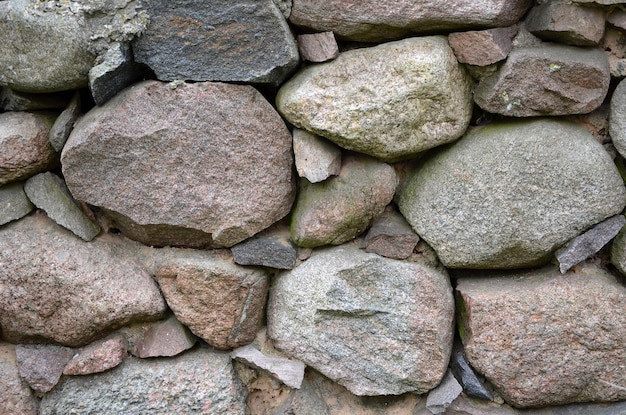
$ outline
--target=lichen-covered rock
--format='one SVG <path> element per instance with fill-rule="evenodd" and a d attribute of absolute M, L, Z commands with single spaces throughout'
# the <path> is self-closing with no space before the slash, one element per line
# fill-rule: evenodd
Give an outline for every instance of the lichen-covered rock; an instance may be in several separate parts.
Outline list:
<path fill-rule="evenodd" d="M 423 163 L 401 191 L 398 200 L 400 210 L 418 234 L 432 246 L 445 266 L 455 268 L 518 268 L 538 265 L 547 261 L 556 249 L 591 226 L 622 211 L 626 203 L 626 188 L 611 158 L 602 146 L 582 127 L 562 121 L 540 119 L 536 120 L 494 124 L 473 130 L 455 144 L 439 152 Z"/>
<path fill-rule="evenodd" d="M 471 79 L 457 61 L 444 36 L 405 39 L 380 45 L 344 52 L 334 61 L 305 68 L 283 85 L 277 96 L 277 107 L 287 120 L 298 127 L 327 138 L 344 148 L 367 154 L 388 161 L 409 158 L 420 152 L 459 138 L 468 126 L 472 110 L 471 97 Z"/>

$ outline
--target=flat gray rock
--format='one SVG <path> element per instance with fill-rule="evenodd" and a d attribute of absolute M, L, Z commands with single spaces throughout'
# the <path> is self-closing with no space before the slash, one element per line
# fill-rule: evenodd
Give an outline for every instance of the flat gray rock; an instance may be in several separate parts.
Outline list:
<path fill-rule="evenodd" d="M 280 228 L 272 229 L 238 244 L 232 247 L 231 250 L 235 263 L 242 265 L 252 265 L 261 266 L 278 269 L 292 269 L 295 265 L 297 257 L 296 247 L 289 238 L 290 234 L 288 228 Z"/>
<path fill-rule="evenodd" d="M 34 207 L 24 191 L 24 182 L 13 182 L 0 187 L 0 225 L 22 218 L 32 211 Z"/>
<path fill-rule="evenodd" d="M 236 360 L 240 361 L 256 369 L 264 370 L 270 373 L 276 378 L 282 382 L 288 387 L 298 389 L 301 387 L 305 372 L 305 364 L 296 360 L 265 355 L 253 345 L 247 345 L 236 349 L 231 352 L 231 357 Z"/>

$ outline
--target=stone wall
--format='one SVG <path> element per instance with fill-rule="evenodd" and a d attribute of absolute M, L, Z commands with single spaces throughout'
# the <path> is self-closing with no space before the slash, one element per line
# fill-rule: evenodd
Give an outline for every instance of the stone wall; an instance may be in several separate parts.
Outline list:
<path fill-rule="evenodd" d="M 142 0 L 0 0 L 0 414 L 442 414 L 471 415 L 626 414 L 626 240 L 625 221 L 626 84 L 626 5 L 610 0 L 556 2 L 547 0 L 442 1 L 246 0 Z"/>

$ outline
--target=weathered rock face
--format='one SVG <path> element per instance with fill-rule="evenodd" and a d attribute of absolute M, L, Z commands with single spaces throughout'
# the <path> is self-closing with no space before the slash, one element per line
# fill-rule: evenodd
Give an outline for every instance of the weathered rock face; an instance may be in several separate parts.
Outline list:
<path fill-rule="evenodd" d="M 513 405 L 523 407 L 591 401 L 614 401 L 626 399 L 626 391 L 622 386 L 626 381 L 626 373 L 621 369 L 626 363 L 626 345 L 624 341 L 626 326 L 623 313 L 626 308 L 626 289 L 609 274 L 591 265 L 562 276 L 556 267 L 492 277 L 459 279 L 457 287 L 461 310 L 460 332 L 470 364 L 488 378 L 507 401 Z"/>
<path fill-rule="evenodd" d="M 0 372 L 2 376 L 0 391 L 0 412 L 4 414 L 35 415 L 37 411 L 38 402 L 26 382 L 22 380 L 18 373 L 16 353 L 14 345 L 0 342 Z"/>
<path fill-rule="evenodd" d="M 367 0 L 363 1 L 321 0 L 294 0 L 290 20 L 293 24 L 318 31 L 332 31 L 341 38 L 360 41 L 377 41 L 394 39 L 417 32 L 431 32 L 435 31 L 465 29 L 480 27 L 508 26 L 518 21 L 524 14 L 531 4 L 530 0 L 499 0 L 487 2 L 479 2 L 468 0 L 450 2 L 431 0 L 416 2 L 410 0 L 392 1 L 387 0 L 381 1 Z"/>
<path fill-rule="evenodd" d="M 143 0 L 144 5 L 150 17 L 150 23 L 146 31 L 132 43 L 136 61 L 148 65 L 160 80 L 228 81 L 279 84 L 296 68 L 299 62 L 298 49 L 290 29 L 281 12 L 272 0 L 245 0 L 234 3 L 227 0 L 212 0 L 210 7 L 192 0 L 179 0 L 164 2 L 157 0 Z"/>
<path fill-rule="evenodd" d="M 448 41 L 454 52 L 459 62 L 479 66 L 487 66 L 505 59 L 512 48 L 512 40 L 518 32 L 518 26 L 512 26 L 510 27 L 498 28 L 476 31 L 471 31 L 451 33 L 448 37 Z"/>
<path fill-rule="evenodd" d="M 387 43 L 375 47 L 352 50 L 341 54 L 332 62 L 308 67 L 299 72 L 281 88 L 277 97 L 277 107 L 287 120 L 298 127 L 327 138 L 345 148 L 374 156 L 386 161 L 408 158 L 422 151 L 454 140 L 460 137 L 468 126 L 472 109 L 469 77 L 459 64 L 444 37 L 422 37 Z"/>
<path fill-rule="evenodd" d="M 0 187 L 0 225 L 19 219 L 32 211 L 34 207 L 24 192 L 23 182 L 15 182 Z"/>
<path fill-rule="evenodd" d="M 453 333 L 452 326 L 454 309 L 450 285 L 446 276 L 434 270 L 412 263 L 398 261 L 363 252 L 352 244 L 319 252 L 295 269 L 279 276 L 271 290 L 268 314 L 268 334 L 275 342 L 277 348 L 309 365 L 347 388 L 356 395 L 395 395 L 410 391 L 422 393 L 437 386 L 447 367 Z"/>
<path fill-rule="evenodd" d="M 245 394 L 241 385 L 235 374 L 228 355 L 204 349 L 199 349 L 170 359 L 153 359 L 147 360 L 132 358 L 126 359 L 123 364 L 112 370 L 101 374 L 66 378 L 52 391 L 45 396 L 41 403 L 39 414 L 48 415 L 67 413 L 132 414 L 144 413 L 157 414 L 189 413 L 200 414 L 245 414 Z"/>
<path fill-rule="evenodd" d="M 626 157 L 626 82 L 620 82 L 614 92 L 610 104 L 609 127 L 610 136 L 616 150 L 624 157 Z"/>
<path fill-rule="evenodd" d="M 49 391 L 56 385 L 60 378 L 66 365 L 71 359 L 74 352 L 71 348 L 53 345 L 36 344 L 34 345 L 18 345 L 15 350 L 18 364 L 18 370 L 20 375 L 29 385 L 35 392 L 44 393 Z"/>
<path fill-rule="evenodd" d="M 25 179 L 35 174 L 58 165 L 58 156 L 48 141 L 48 135 L 54 121 L 55 116 L 23 112 L 9 112 L 0 114 L 0 164 L 0 185 L 13 181 Z"/>
<path fill-rule="evenodd" d="M 86 346 L 73 354 L 72 358 L 63 369 L 63 374 L 68 375 L 84 375 L 103 372 L 119 365 L 126 356 L 127 349 L 125 339 L 118 335 L 111 338 L 97 341 Z"/>
<path fill-rule="evenodd" d="M 0 228 L 0 261 L 3 265 L 3 271 L 0 275 L 0 322 L 3 338 L 12 342 L 36 341 L 53 342 L 71 346 L 81 346 L 98 334 L 133 321 L 156 319 L 165 311 L 165 303 L 156 284 L 144 270 L 128 258 L 127 248 L 116 238 L 107 235 L 86 244 L 42 215 L 35 215 L 24 218 Z"/>
<path fill-rule="evenodd" d="M 355 155 L 344 158 L 339 175 L 321 183 L 312 184 L 304 179 L 301 182 L 300 191 L 291 219 L 291 237 L 297 245 L 310 248 L 329 244 L 336 245 L 349 241 L 364 231 L 372 221 L 392 200 L 397 183 L 395 171 L 391 166 L 366 156 Z"/>
<path fill-rule="evenodd" d="M 101 107 L 95 108 L 78 122 L 62 153 L 63 172 L 69 189 L 77 199 L 107 209 L 123 233 L 148 245 L 231 246 L 262 230 L 286 215 L 291 208 L 295 188 L 292 177 L 291 137 L 284 123 L 266 100 L 253 87 L 215 83 L 170 84 L 148 81 L 127 89 Z"/>
<path fill-rule="evenodd" d="M 554 2 L 541 5 L 532 8 L 526 20 L 526 26 L 529 31 L 540 38 L 574 45 L 587 46 L 597 45 L 604 33 L 605 21 L 605 12 L 602 8 L 582 7 L 571 4 Z"/>
<path fill-rule="evenodd" d="M 539 47 L 519 48 L 512 50 L 506 62 L 494 75 L 481 79 L 474 93 L 475 102 L 484 110 L 508 116 L 521 117 L 544 115 L 560 115 L 589 113 L 601 105 L 608 90 L 610 79 L 610 69 L 606 55 L 598 49 L 586 49 L 557 45 L 543 45 Z"/>
<path fill-rule="evenodd" d="M 582 231 L 608 217 L 620 213 L 626 203 L 626 190 L 612 159 L 600 144 L 583 128 L 566 122 L 543 119 L 532 121 L 496 124 L 472 130 L 463 139 L 433 156 L 415 173 L 403 189 L 398 200 L 400 210 L 418 234 L 434 248 L 443 264 L 453 268 L 511 268 L 533 266 L 547 261 L 552 252 Z"/>

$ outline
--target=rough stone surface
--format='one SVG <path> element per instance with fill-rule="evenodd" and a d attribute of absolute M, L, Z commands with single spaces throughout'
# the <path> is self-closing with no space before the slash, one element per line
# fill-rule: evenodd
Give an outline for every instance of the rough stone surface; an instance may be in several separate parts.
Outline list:
<path fill-rule="evenodd" d="M 378 41 L 394 39 L 407 36 L 413 33 L 427 33 L 475 28 L 506 26 L 516 23 L 525 13 L 531 4 L 530 0 L 498 0 L 486 2 L 478 2 L 470 0 L 456 1 L 445 1 L 429 0 L 417 2 L 409 0 L 394 1 L 388 0 L 381 1 L 369 0 L 355 2 L 339 0 L 294 0 L 290 20 L 293 24 L 319 32 L 332 31 L 341 38 L 359 41 Z"/>
<path fill-rule="evenodd" d="M 622 229 L 615 238 L 612 243 L 610 252 L 611 262 L 618 270 L 622 275 L 626 276 L 626 230 Z"/>
<path fill-rule="evenodd" d="M 0 228 L 0 261 L 3 265 L 3 271 L 0 275 L 0 322 L 3 338 L 16 343 L 23 341 L 48 341 L 76 347 L 87 343 L 105 331 L 134 321 L 157 319 L 165 310 L 165 303 L 156 284 L 143 268 L 127 258 L 128 247 L 114 236 L 104 235 L 89 243 L 85 243 L 51 221 L 43 215 L 32 215 Z"/>
<path fill-rule="evenodd" d="M 426 405 L 429 411 L 433 414 L 444 414 L 453 401 L 460 395 L 463 390 L 462 386 L 457 381 L 449 369 L 440 384 L 434 389 L 429 392 Z"/>
<path fill-rule="evenodd" d="M 147 245 L 231 246 L 253 235 L 285 216 L 290 210 L 295 191 L 292 172 L 291 136 L 283 121 L 267 101 L 253 87 L 217 83 L 165 84 L 154 81 L 146 81 L 125 90 L 101 107 L 94 108 L 77 123 L 62 153 L 63 172 L 69 189 L 76 199 L 106 209 L 124 234 Z"/>
<path fill-rule="evenodd" d="M 19 375 L 15 350 L 15 345 L 0 342 L 0 372 L 2 376 L 0 380 L 0 413 L 6 414 L 23 415 L 37 415 L 37 410 L 38 402 L 30 389 L 24 380 Z"/>
<path fill-rule="evenodd" d="M 182 255 L 177 259 L 165 262 L 158 267 L 155 274 L 166 301 L 179 321 L 186 326 L 196 335 L 214 347 L 222 349 L 235 348 L 251 342 L 254 338 L 263 321 L 265 304 L 267 296 L 269 281 L 268 274 L 258 269 L 248 269 L 232 264 L 232 258 L 206 252 L 206 255 L 186 258 Z"/>
<path fill-rule="evenodd" d="M 338 56 L 339 52 L 338 46 L 334 36 L 333 32 L 323 32 L 319 33 L 298 35 L 297 40 L 300 54 L 303 60 L 319 63 L 334 59 Z"/>
<path fill-rule="evenodd" d="M 167 320 L 153 324 L 143 335 L 142 339 L 137 345 L 137 350 L 136 355 L 141 358 L 164 356 L 168 357 L 177 355 L 193 347 L 197 339 L 190 331 L 177 320 L 175 316 L 171 316 Z"/>
<path fill-rule="evenodd" d="M 563 121 L 540 119 L 539 120 L 496 123 L 470 131 L 463 139 L 433 156 L 409 180 L 398 199 L 399 209 L 416 232 L 433 247 L 444 265 L 453 268 L 517 268 L 533 266 L 546 262 L 557 248 L 595 224 L 622 211 L 626 202 L 626 189 L 613 161 L 603 147 L 583 127 Z"/>
<path fill-rule="evenodd" d="M 374 156 L 386 161 L 393 161 L 414 156 L 421 151 L 452 141 L 460 137 L 468 126 L 472 109 L 470 87 L 471 79 L 459 64 L 445 38 L 440 36 L 405 39 L 372 47 L 352 50 L 342 53 L 334 61 L 305 68 L 288 81 L 280 90 L 276 100 L 278 109 L 288 121 L 298 127 L 327 138 L 345 148 Z"/>
<path fill-rule="evenodd" d="M 6 87 L 0 87 L 0 109 L 7 111 L 22 111 L 45 110 L 63 110 L 68 104 L 72 96 L 66 92 L 61 93 L 39 94 L 26 93 L 12 90 Z"/>
<path fill-rule="evenodd" d="M 97 105 L 102 105 L 119 92 L 141 77 L 143 72 L 133 59 L 132 52 L 128 44 L 118 44 L 113 45 L 96 60 L 96 65 L 90 69 L 88 76 L 88 85 L 94 100 Z"/>
<path fill-rule="evenodd" d="M 611 74 L 611 77 L 620 79 L 626 77 L 626 33 L 621 30 L 615 29 L 611 27 L 606 27 L 605 34 L 601 41 L 600 46 L 604 50 L 608 60 Z"/>
<path fill-rule="evenodd" d="M 454 307 L 449 280 L 444 274 L 417 264 L 389 259 L 363 252 L 353 245 L 345 245 L 318 252 L 295 269 L 279 276 L 271 290 L 268 312 L 268 334 L 278 349 L 314 368 L 358 395 L 396 395 L 410 391 L 422 393 L 435 387 L 443 377 L 448 363 L 453 333 L 452 326 Z"/>
<path fill-rule="evenodd" d="M 81 112 L 80 93 L 77 91 L 65 110 L 56 119 L 49 133 L 49 139 L 50 143 L 56 152 L 60 152 L 68 138 L 74 123 L 78 118 Z"/>
<path fill-rule="evenodd" d="M 96 341 L 77 351 L 72 357 L 63 370 L 63 375 L 85 375 L 103 372 L 119 365 L 127 355 L 126 343 L 123 337 L 118 335 L 107 339 Z"/>
<path fill-rule="evenodd" d="M 512 27 L 497 28 L 478 31 L 471 31 L 451 33 L 448 37 L 448 41 L 456 56 L 459 62 L 479 66 L 487 66 L 500 61 L 506 58 L 512 48 L 512 40 L 518 32 L 518 26 L 510 26 Z"/>
<path fill-rule="evenodd" d="M 236 360 L 240 361 L 256 369 L 265 370 L 269 372 L 287 386 L 296 389 L 300 388 L 304 377 L 304 372 L 305 366 L 302 362 L 290 359 L 267 356 L 260 351 L 254 345 L 247 345 L 236 349 L 231 353 L 231 357 Z"/>
<path fill-rule="evenodd" d="M 272 0 L 245 0 L 234 3 L 228 0 L 212 0 L 210 8 L 191 0 L 179 0 L 164 2 L 157 0 L 143 1 L 150 18 L 150 23 L 146 31 L 132 43 L 136 62 L 145 64 L 152 69 L 160 80 L 222 81 L 279 84 L 296 68 L 299 62 L 298 49 L 290 29 L 281 12 Z"/>
<path fill-rule="evenodd" d="M 207 349 L 198 349 L 173 358 L 163 359 L 144 359 L 128 358 L 120 366 L 101 374 L 65 378 L 56 388 L 42 399 L 39 415 L 71 414 L 70 413 L 111 415 L 116 414 L 241 414 L 245 413 L 245 393 L 240 382 L 236 377 L 228 354 L 215 352 Z"/>
<path fill-rule="evenodd" d="M 412 254 L 415 247 L 419 241 L 419 236 L 413 231 L 411 227 L 399 213 L 393 209 L 386 208 L 384 212 L 375 219 L 362 242 L 362 246 L 366 252 L 372 252 L 387 257 L 397 259 L 406 259 Z"/>
<path fill-rule="evenodd" d="M 624 157 L 626 157 L 626 82 L 620 81 L 612 96 L 610 105 L 609 122 L 609 132 L 615 149 Z"/>
<path fill-rule="evenodd" d="M 605 21 L 605 12 L 602 8 L 582 7 L 575 5 L 556 2 L 551 2 L 546 4 L 536 6 L 531 9 L 525 21 L 527 29 L 532 33 L 542 39 L 580 46 L 593 46 L 598 44 L 604 33 Z"/>
<path fill-rule="evenodd" d="M 341 168 L 341 150 L 333 143 L 323 138 L 310 133 L 304 130 L 294 129 L 293 136 L 293 148 L 296 168 L 299 176 L 304 177 L 312 183 L 317 183 L 325 180 L 331 176 L 338 175 Z"/>
<path fill-rule="evenodd" d="M 45 393 L 51 390 L 58 382 L 63 372 L 64 367 L 72 357 L 74 353 L 73 349 L 65 347 L 52 345 L 18 345 L 15 350 L 17 359 L 19 375 L 24 379 L 34 391 L 41 393 Z"/>
<path fill-rule="evenodd" d="M 85 241 L 90 241 L 94 239 L 100 231 L 100 227 L 85 215 L 78 204 L 72 197 L 63 180 L 53 173 L 45 172 L 32 177 L 25 182 L 24 186 L 24 190 L 31 201 L 36 207 L 45 211 L 48 217 L 58 224 L 71 231 Z"/>
<path fill-rule="evenodd" d="M 0 226 L 23 217 L 32 211 L 34 207 L 24 192 L 23 182 L 15 182 L 0 187 Z"/>
<path fill-rule="evenodd" d="M 450 369 L 463 388 L 466 395 L 485 400 L 493 401 L 493 395 L 487 390 L 465 358 L 464 352 L 462 348 L 459 350 L 453 350 L 450 362 Z"/>
<path fill-rule="evenodd" d="M 589 265 L 576 271 L 563 275 L 554 267 L 524 272 L 459 279 L 457 287 L 460 310 L 460 332 L 468 359 L 474 368 L 486 376 L 508 403 L 518 407 L 542 406 L 591 401 L 616 401 L 626 399 L 626 371 L 619 369 L 626 364 L 626 344 L 624 336 L 626 328 L 623 312 L 626 307 L 626 288 L 611 275 L 597 267 Z"/>
<path fill-rule="evenodd" d="M 597 225 L 571 241 L 564 247 L 556 251 L 555 255 L 558 262 L 561 273 L 564 273 L 575 265 L 583 261 L 596 253 L 609 242 L 614 238 L 626 223 L 626 220 L 623 215 L 617 215 Z"/>
<path fill-rule="evenodd" d="M 493 75 L 481 80 L 474 93 L 475 102 L 484 110 L 508 116 L 521 117 L 544 115 L 560 115 L 589 113 L 601 105 L 608 90 L 610 79 L 610 69 L 606 55 L 598 49 L 589 49 L 551 44 L 547 44 L 540 47 L 521 48 L 513 49 L 504 65 Z"/>
<path fill-rule="evenodd" d="M 626 30 L 626 11 L 620 9 L 616 9 L 611 11 L 607 17 L 606 21 L 613 26 L 622 30 Z"/>
<path fill-rule="evenodd" d="M 58 156 L 48 141 L 48 135 L 54 120 L 54 116 L 24 112 L 8 112 L 0 114 L 0 164 L 0 185 L 13 181 L 22 180 L 40 172 L 53 168 L 58 164 Z"/>
<path fill-rule="evenodd" d="M 312 184 L 302 178 L 298 197 L 291 219 L 291 238 L 299 246 L 311 248 L 328 244 L 339 245 L 354 238 L 365 230 L 374 218 L 380 214 L 393 197 L 397 182 L 394 169 L 389 165 L 363 155 L 347 156 L 343 161 L 339 175 L 321 183 Z"/>
<path fill-rule="evenodd" d="M 278 269 L 292 269 L 295 265 L 297 257 L 296 247 L 291 241 L 289 231 L 285 226 L 267 231 L 232 247 L 231 250 L 235 263 L 242 265 L 252 265 L 263 266 Z"/>

